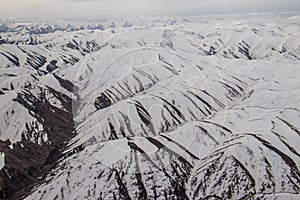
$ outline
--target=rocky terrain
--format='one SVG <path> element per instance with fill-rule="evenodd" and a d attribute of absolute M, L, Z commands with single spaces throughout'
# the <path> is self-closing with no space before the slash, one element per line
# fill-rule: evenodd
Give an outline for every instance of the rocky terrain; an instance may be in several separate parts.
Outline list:
<path fill-rule="evenodd" d="M 0 199 L 222 199 L 300 199 L 300 78 L 300 16 L 295 14 L 262 14 L 251 15 L 137 18 L 97 22 L 69 21 L 44 21 L 9 19 L 2 19 L 0 24 L 0 106 L 2 110 L 0 117 Z"/>

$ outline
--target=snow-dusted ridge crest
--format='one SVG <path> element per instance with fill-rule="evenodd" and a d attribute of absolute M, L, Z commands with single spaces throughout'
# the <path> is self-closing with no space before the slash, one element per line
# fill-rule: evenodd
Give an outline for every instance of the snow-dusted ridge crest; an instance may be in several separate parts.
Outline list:
<path fill-rule="evenodd" d="M 0 198 L 51 199 L 300 199 L 300 151 L 299 147 L 300 135 L 300 70 L 300 17 L 289 14 L 265 15 L 214 17 L 199 17 L 145 18 L 103 22 L 19 22 L 5 21 L 5 30 L 0 33 L 0 52 L 1 70 L 0 105 L 5 113 L 1 116 L 0 145 L 1 164 L 0 175 Z"/>

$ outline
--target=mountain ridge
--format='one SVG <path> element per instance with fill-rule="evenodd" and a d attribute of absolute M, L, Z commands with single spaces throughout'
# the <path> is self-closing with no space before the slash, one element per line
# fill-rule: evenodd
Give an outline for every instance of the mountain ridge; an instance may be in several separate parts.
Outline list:
<path fill-rule="evenodd" d="M 1 107 L 7 111 L 2 123 L 0 152 L 4 152 L 4 165 L 1 169 L 1 198 L 50 199 L 257 199 L 299 199 L 300 178 L 299 167 L 299 130 L 298 69 L 300 57 L 299 21 L 276 14 L 273 19 L 258 15 L 244 21 L 230 16 L 219 19 L 190 17 L 190 21 L 184 21 L 179 17 L 173 25 L 168 25 L 168 18 L 150 19 L 143 25 L 135 25 L 136 21 L 124 20 L 107 29 L 59 31 L 45 34 L 28 34 L 46 42 L 30 44 L 25 37 L 17 43 L 7 41 L 0 46 L 2 64 L 1 87 Z M 10 160 L 29 149 L 37 149 L 28 154 L 29 165 L 21 159 L 18 168 Z M 1 38 L 6 37 L 14 41 L 22 36 L 22 32 L 16 32 L 9 36 L 3 31 Z M 21 184 L 16 188 L 12 187 L 17 180 Z M 26 118 L 18 118 L 13 113 L 18 113 Z M 156 25 L 149 28 L 149 21 Z M 23 174 L 23 181 L 16 171 Z M 35 151 L 41 148 L 47 151 Z M 12 136 L 11 131 L 17 132 Z"/>

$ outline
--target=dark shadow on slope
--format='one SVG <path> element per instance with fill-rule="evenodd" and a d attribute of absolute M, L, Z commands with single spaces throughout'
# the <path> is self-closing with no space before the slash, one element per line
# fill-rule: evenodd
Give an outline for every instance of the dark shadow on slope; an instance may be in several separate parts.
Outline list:
<path fill-rule="evenodd" d="M 22 135 L 22 141 L 13 144 L 13 149 L 9 148 L 10 142 L 8 141 L 4 142 L 0 140 L 0 151 L 5 153 L 5 165 L 0 172 L 0 199 L 19 199 L 28 194 L 35 185 L 40 183 L 50 171 L 50 170 L 54 168 L 58 161 L 63 156 L 63 152 L 69 140 L 74 137 L 74 124 L 72 108 L 72 102 L 75 102 L 69 97 L 49 87 L 46 89 L 41 89 L 39 95 L 34 95 L 28 90 L 19 93 L 16 99 L 14 100 L 26 108 L 31 115 L 43 126 L 43 130 L 36 132 L 32 124 L 26 124 L 27 133 Z M 59 100 L 63 106 L 62 108 L 53 106 L 46 98 L 45 93 L 49 92 Z M 47 133 L 48 140 L 44 141 L 40 138 Z M 75 88 L 75 86 L 71 83 L 67 86 Z"/>

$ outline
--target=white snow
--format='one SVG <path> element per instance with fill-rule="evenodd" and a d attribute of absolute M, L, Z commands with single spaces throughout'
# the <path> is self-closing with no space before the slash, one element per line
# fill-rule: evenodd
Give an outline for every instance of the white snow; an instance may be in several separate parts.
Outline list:
<path fill-rule="evenodd" d="M 95 197 L 108 198 L 119 198 L 120 188 L 125 187 L 128 194 L 132 199 L 138 199 L 143 186 L 149 198 L 165 198 L 164 194 L 171 194 L 167 197 L 172 199 L 175 188 L 171 183 L 174 179 L 186 189 L 186 195 L 192 199 L 204 198 L 212 194 L 222 196 L 231 192 L 234 200 L 254 191 L 253 198 L 286 198 L 297 199 L 299 190 L 296 186 L 298 179 L 294 172 L 300 170 L 299 145 L 300 71 L 300 31 L 299 16 L 269 14 L 271 15 L 248 15 L 143 18 L 133 19 L 129 22 L 134 27 L 123 29 L 124 20 L 115 20 L 116 27 L 100 31 L 83 30 L 67 32 L 59 31 L 35 37 L 45 43 L 37 46 L 21 45 L 27 52 L 34 51 L 46 57 L 48 63 L 40 68 L 47 71 L 46 66 L 51 60 L 58 60 L 59 69 L 54 72 L 78 85 L 81 104 L 75 116 L 77 134 L 68 144 L 67 155 L 50 174 L 45 183 L 36 187 L 26 199 L 83 199 Z M 26 56 L 14 45 L 0 46 L 0 52 L 12 52 L 20 57 L 21 70 L 12 65 L 10 70 L 2 70 L 18 75 L 11 77 L 0 77 L 2 88 L 9 88 L 11 82 L 17 89 L 6 91 L 1 97 L 0 109 L 9 112 L 0 118 L 0 140 L 8 139 L 13 142 L 19 141 L 25 122 L 33 123 L 36 119 L 28 114 L 27 110 L 12 100 L 18 92 L 23 90 L 28 81 L 43 88 L 51 87 L 73 98 L 72 94 L 61 86 L 51 73 L 39 75 L 28 65 Z M 97 110 L 94 103 L 100 95 L 105 96 L 112 104 Z M 23 41 L 29 36 L 25 35 L 3 33 L 3 37 Z M 87 41 L 93 41 L 99 46 L 95 52 L 86 53 Z M 55 106 L 62 107 L 61 103 L 55 96 L 47 94 L 46 99 Z M 63 59 L 71 59 L 73 55 L 80 60 L 76 63 L 65 64 Z M 12 64 L 1 54 L 0 59 L 4 66 Z M 78 44 L 78 51 L 67 47 L 69 42 Z M 75 27 L 81 25 L 86 26 L 85 22 L 73 22 Z M 37 141 L 47 140 L 46 134 Z M 112 21 L 102 23 L 106 28 Z M 66 22 L 59 22 L 63 28 Z M 38 123 L 37 130 L 43 129 Z M 36 75 L 36 80 L 31 74 Z M 236 180 L 242 183 L 236 184 Z"/>
<path fill-rule="evenodd" d="M 5 154 L 1 152 L 0 153 L 0 170 L 2 170 L 2 169 L 5 165 Z"/>

